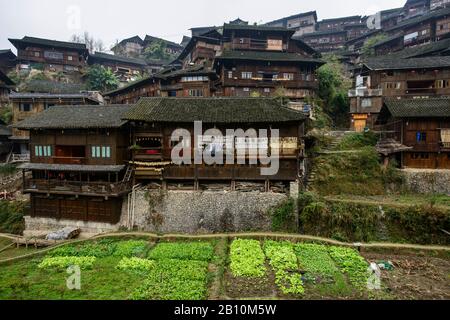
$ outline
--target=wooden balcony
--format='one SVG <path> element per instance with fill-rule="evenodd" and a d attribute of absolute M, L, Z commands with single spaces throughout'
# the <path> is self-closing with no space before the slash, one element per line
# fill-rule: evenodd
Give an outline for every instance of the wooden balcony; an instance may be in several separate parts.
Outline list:
<path fill-rule="evenodd" d="M 23 187 L 24 193 L 46 193 L 51 194 L 74 195 L 81 195 L 113 197 L 118 197 L 129 192 L 131 189 L 131 183 L 127 182 L 110 183 L 106 182 L 93 182 L 77 181 L 53 180 L 37 179 L 25 178 Z"/>
<path fill-rule="evenodd" d="M 85 164 L 86 162 L 86 158 L 84 157 L 60 157 L 54 156 L 56 157 L 52 157 L 52 162 L 55 164 L 74 164 L 78 165 Z"/>
<path fill-rule="evenodd" d="M 159 148 L 153 147 L 155 148 L 144 148 L 134 149 L 133 152 L 133 158 L 136 160 L 162 160 L 163 158 L 162 147 L 157 147 Z"/>

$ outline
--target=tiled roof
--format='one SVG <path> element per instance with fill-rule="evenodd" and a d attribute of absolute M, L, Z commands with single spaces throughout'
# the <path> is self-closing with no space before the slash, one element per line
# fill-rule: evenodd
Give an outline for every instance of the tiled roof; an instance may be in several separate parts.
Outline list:
<path fill-rule="evenodd" d="M 89 54 L 89 59 L 93 59 L 94 61 L 98 59 L 101 60 L 113 61 L 142 66 L 146 66 L 147 64 L 146 60 L 141 59 L 133 58 L 122 56 L 103 53 L 99 52 L 95 52 L 94 54 Z"/>
<path fill-rule="evenodd" d="M 416 58 L 404 59 L 399 59 L 384 57 L 376 58 L 367 60 L 364 65 L 371 70 L 390 70 L 413 69 L 424 69 L 450 67 L 450 56 L 433 56 L 429 57 Z"/>
<path fill-rule="evenodd" d="M 21 91 L 29 93 L 38 93 L 61 94 L 78 94 L 82 91 L 86 90 L 86 86 L 84 84 L 72 83 L 65 83 L 46 80 L 31 80 L 22 85 L 20 89 Z"/>
<path fill-rule="evenodd" d="M 444 98 L 416 99 L 386 100 L 385 105 L 389 111 L 391 115 L 395 118 L 409 118 L 426 117 L 439 118 L 443 117 L 450 118 L 450 97 L 446 97 Z"/>
<path fill-rule="evenodd" d="M 99 102 L 96 98 L 92 97 L 89 93 L 40 93 L 20 92 L 18 93 L 14 92 L 9 95 L 10 100 L 11 99 L 87 99 L 92 101 L 93 102 Z"/>
<path fill-rule="evenodd" d="M 26 45 L 30 44 L 35 45 L 40 45 L 42 46 L 53 47 L 71 49 L 80 51 L 87 51 L 87 49 L 85 44 L 70 42 L 66 42 L 47 39 L 38 38 L 25 36 L 21 39 L 9 39 L 12 44 L 17 47 L 23 44 Z"/>
<path fill-rule="evenodd" d="M 129 106 L 123 105 L 95 106 L 94 105 L 86 106 L 77 106 L 69 105 L 67 106 L 55 106 L 50 108 L 45 111 L 34 116 L 26 119 L 14 125 L 13 127 L 26 130 L 33 129 L 78 129 L 101 128 L 119 128 L 127 122 L 121 119 L 129 110 Z"/>
<path fill-rule="evenodd" d="M 272 31 L 281 32 L 292 33 L 292 35 L 295 31 L 288 29 L 284 27 L 276 27 L 264 25 L 248 25 L 228 24 L 224 24 L 223 29 L 226 30 L 240 30 L 261 31 Z"/>
<path fill-rule="evenodd" d="M 384 57 L 395 58 L 407 58 L 422 57 L 434 55 L 448 55 L 450 48 L 450 39 L 444 39 L 439 41 L 417 46 L 412 47 L 384 55 Z"/>
<path fill-rule="evenodd" d="M 394 26 L 385 30 L 387 32 L 393 31 L 399 29 L 406 27 L 413 26 L 422 22 L 424 22 L 430 19 L 436 18 L 450 14 L 450 6 L 449 8 L 445 8 L 440 10 L 433 11 L 426 14 L 420 15 L 420 16 L 405 20 Z"/>
<path fill-rule="evenodd" d="M 329 30 L 325 31 L 317 31 L 312 33 L 308 33 L 301 36 L 302 39 L 307 38 L 321 36 L 337 34 L 347 34 L 347 31 L 343 30 Z"/>
<path fill-rule="evenodd" d="M 195 121 L 201 121 L 205 123 L 278 123 L 303 121 L 305 117 L 303 113 L 282 106 L 277 99 L 261 98 L 143 98 L 126 114 L 125 119 L 135 121 L 177 123 L 191 123 Z"/>
<path fill-rule="evenodd" d="M 220 55 L 216 56 L 216 60 L 246 60 L 269 61 L 275 61 L 298 62 L 311 63 L 320 64 L 324 63 L 320 60 L 311 58 L 295 53 L 279 52 L 257 51 L 231 50 L 226 50 L 228 51 L 223 51 Z"/>

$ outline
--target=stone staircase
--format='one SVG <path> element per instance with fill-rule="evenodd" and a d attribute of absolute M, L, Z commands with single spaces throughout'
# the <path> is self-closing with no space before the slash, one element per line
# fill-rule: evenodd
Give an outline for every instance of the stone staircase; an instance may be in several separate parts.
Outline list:
<path fill-rule="evenodd" d="M 337 146 L 339 145 L 343 138 L 349 132 L 343 131 L 331 131 L 329 134 L 330 137 L 332 137 L 332 140 L 328 146 L 322 150 L 321 154 L 331 153 L 336 150 Z M 315 158 L 312 168 L 308 176 L 306 184 L 306 191 L 312 191 L 313 189 L 313 185 L 316 180 L 317 170 L 320 166 L 324 164 L 324 160 L 319 159 Z"/>

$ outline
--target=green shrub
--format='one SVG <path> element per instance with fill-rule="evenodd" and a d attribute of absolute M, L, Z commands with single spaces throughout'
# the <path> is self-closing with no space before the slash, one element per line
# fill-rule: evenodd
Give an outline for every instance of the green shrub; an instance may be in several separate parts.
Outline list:
<path fill-rule="evenodd" d="M 24 216 L 27 212 L 29 203 L 21 201 L 0 201 L 0 232 L 4 233 L 15 234 L 22 234 L 25 228 Z"/>
<path fill-rule="evenodd" d="M 209 261 L 213 258 L 214 252 L 214 248 L 210 243 L 206 242 L 190 242 L 188 243 L 159 243 L 154 249 L 149 252 L 149 258 L 157 260 L 160 259 L 173 259 L 190 260 Z"/>
<path fill-rule="evenodd" d="M 96 259 L 95 257 L 77 257 L 66 256 L 62 257 L 49 257 L 44 259 L 38 266 L 41 269 L 49 269 L 53 268 L 60 269 L 64 269 L 70 266 L 78 266 L 82 269 L 91 269 Z"/>
<path fill-rule="evenodd" d="M 295 208 L 295 204 L 294 200 L 290 199 L 281 204 L 277 207 L 271 210 L 272 224 L 272 231 L 281 231 L 290 232 L 288 231 L 295 232 L 296 230 L 296 224 L 294 212 Z"/>
<path fill-rule="evenodd" d="M 358 149 L 370 146 L 374 147 L 378 141 L 378 136 L 372 131 L 361 133 L 354 133 L 345 135 L 340 142 L 337 147 L 338 150 L 343 150 Z"/>
<path fill-rule="evenodd" d="M 264 277 L 266 273 L 265 262 L 265 256 L 260 246 L 259 241 L 255 240 L 250 240 L 238 239 L 233 241 L 230 248 L 230 257 L 231 263 L 230 265 L 232 273 L 235 277 L 240 277 L 259 278 Z"/>

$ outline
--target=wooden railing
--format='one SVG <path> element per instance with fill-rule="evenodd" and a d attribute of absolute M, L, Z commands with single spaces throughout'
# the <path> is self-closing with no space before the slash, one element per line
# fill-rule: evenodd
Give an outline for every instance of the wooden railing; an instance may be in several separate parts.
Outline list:
<path fill-rule="evenodd" d="M 11 159 L 10 157 L 10 162 L 29 162 L 30 160 L 30 154 L 12 154 Z"/>
<path fill-rule="evenodd" d="M 86 158 L 84 157 L 60 157 L 54 156 L 56 157 L 52 157 L 53 163 L 56 164 L 85 164 L 86 160 Z"/>
<path fill-rule="evenodd" d="M 100 182 L 88 182 L 76 181 L 56 180 L 34 179 L 25 179 L 24 184 L 24 190 L 28 192 L 38 191 L 53 192 L 64 192 L 80 194 L 116 195 L 132 190 L 130 182 L 120 182 L 116 183 Z"/>

